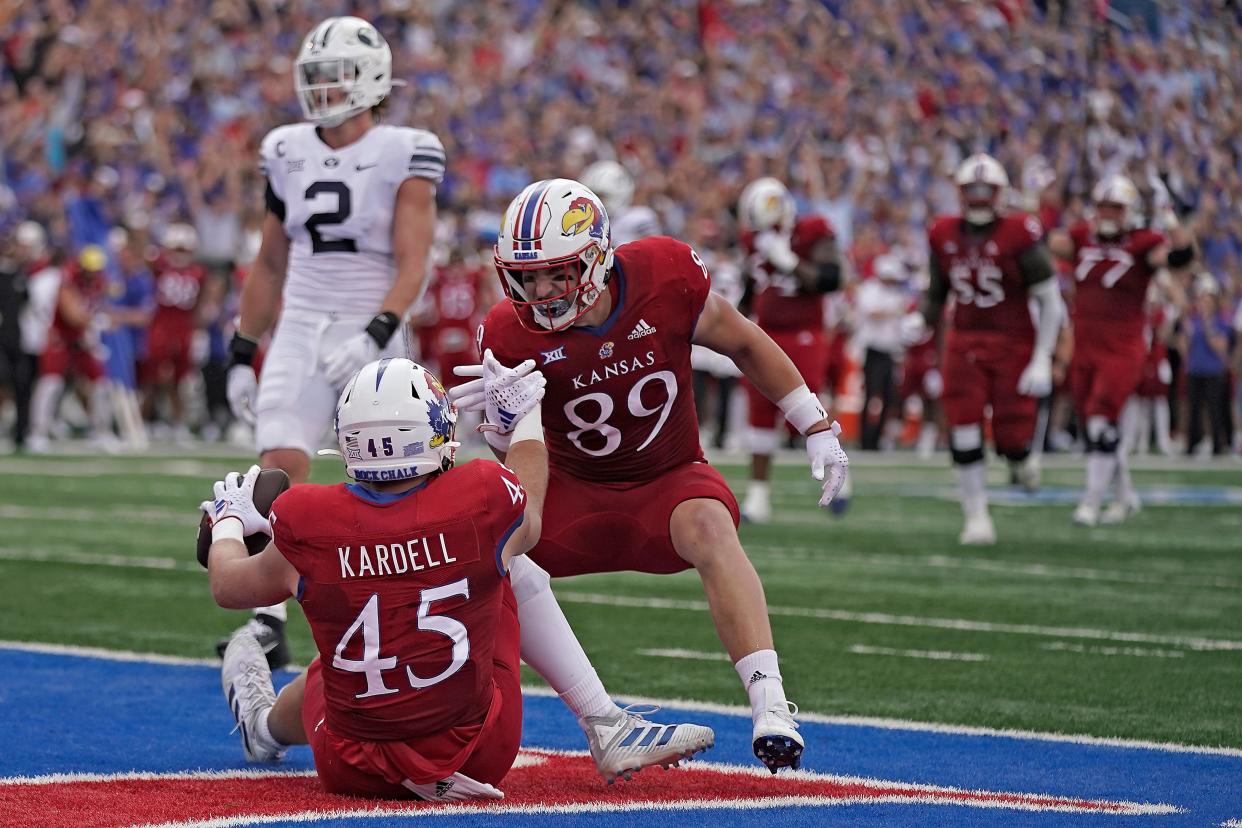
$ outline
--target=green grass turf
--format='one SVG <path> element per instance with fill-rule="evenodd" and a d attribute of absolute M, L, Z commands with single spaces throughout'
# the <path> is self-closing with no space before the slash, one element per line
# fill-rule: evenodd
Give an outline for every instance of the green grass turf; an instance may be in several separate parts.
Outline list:
<path fill-rule="evenodd" d="M 1242 622 L 1242 508 L 1152 505 L 1125 526 L 1085 530 L 1069 525 L 1070 506 L 1032 505 L 993 507 L 1001 543 L 993 549 L 964 549 L 955 542 L 961 513 L 940 491 L 953 483 L 945 464 L 870 464 L 865 456 L 855 459 L 856 500 L 845 518 L 834 519 L 814 507 L 817 489 L 800 465 L 779 466 L 772 491 L 778 519 L 771 526 L 743 526 L 742 539 L 765 584 L 788 693 L 804 710 L 1242 747 L 1242 648 Z M 0 638 L 202 656 L 243 617 L 216 608 L 191 550 L 197 505 L 218 475 L 248 462 L 234 457 L 57 457 L 0 461 Z M 565 611 L 613 693 L 745 703 L 728 661 L 645 655 L 649 648 L 722 653 L 695 574 L 661 577 L 622 573 L 556 581 Z M 1135 474 L 1137 485 L 1242 486 L 1238 467 L 1154 463 Z M 1079 486 L 1082 472 L 1058 461 L 1044 478 L 1051 487 Z M 308 659 L 312 647 L 304 622 L 294 609 L 291 640 L 298 658 Z M 944 628 L 955 620 L 1044 628 L 1038 632 Z M 888 651 L 946 652 L 977 660 L 935 660 L 894 655 Z M 340 466 L 317 460 L 313 481 L 334 482 Z M 741 466 L 722 467 L 739 491 L 744 477 Z M 1002 468 L 996 466 L 990 482 L 1002 485 Z"/>

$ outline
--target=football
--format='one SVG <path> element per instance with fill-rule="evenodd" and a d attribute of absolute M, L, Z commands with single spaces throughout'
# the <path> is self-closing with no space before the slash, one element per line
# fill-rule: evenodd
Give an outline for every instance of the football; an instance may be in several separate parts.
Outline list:
<path fill-rule="evenodd" d="M 253 501 L 256 508 L 265 518 L 270 512 L 271 506 L 279 495 L 290 488 L 290 481 L 287 474 L 281 468 L 261 469 L 255 483 Z M 197 557 L 200 564 L 207 568 L 208 554 L 212 542 L 211 519 L 203 513 L 199 526 L 197 540 Z M 249 554 L 254 555 L 262 551 L 270 541 L 269 537 L 261 532 L 244 537 L 244 541 Z"/>

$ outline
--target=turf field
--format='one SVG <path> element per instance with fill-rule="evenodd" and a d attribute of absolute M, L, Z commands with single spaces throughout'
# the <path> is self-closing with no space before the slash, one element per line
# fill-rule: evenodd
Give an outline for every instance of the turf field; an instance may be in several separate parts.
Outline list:
<path fill-rule="evenodd" d="M 1009 492 L 998 465 L 991 470 L 999 545 L 987 550 L 963 549 L 955 541 L 961 523 L 945 458 L 924 464 L 855 456 L 855 497 L 847 515 L 835 519 L 815 509 L 817 489 L 800 464 L 781 465 L 773 487 L 776 523 L 742 528 L 743 540 L 764 581 L 789 696 L 805 711 L 1241 748 L 1242 729 L 1242 465 L 1200 467 L 1153 459 L 1134 476 L 1149 505 L 1125 526 L 1086 530 L 1070 525 L 1069 516 L 1082 473 L 1066 461 L 1050 461 L 1043 492 L 1034 498 Z M 191 546 L 199 503 L 219 474 L 250 462 L 236 455 L 127 457 L 63 456 L 0 459 L 0 638 L 203 657 L 240 617 L 215 608 Z M 556 593 L 613 693 L 743 704 L 735 673 L 720 649 L 693 573 L 669 578 L 623 574 L 558 580 Z M 296 657 L 305 662 L 312 649 L 301 617 L 291 624 Z M 335 461 L 315 465 L 314 482 L 339 480 Z M 740 492 L 744 469 L 726 463 L 722 468 Z"/>

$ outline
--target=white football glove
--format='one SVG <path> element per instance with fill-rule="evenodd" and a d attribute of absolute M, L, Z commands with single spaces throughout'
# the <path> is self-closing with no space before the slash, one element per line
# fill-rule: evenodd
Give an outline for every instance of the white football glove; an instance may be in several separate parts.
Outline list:
<path fill-rule="evenodd" d="M 253 499 L 255 482 L 260 472 L 259 465 L 253 465 L 243 476 L 236 472 L 229 473 L 224 480 L 215 483 L 213 489 L 214 499 L 200 504 L 200 508 L 208 514 L 214 524 L 225 518 L 232 517 L 241 521 L 244 537 L 259 533 L 272 537 L 272 529 L 269 519 L 262 516 L 254 505 Z"/>
<path fill-rule="evenodd" d="M 379 354 L 379 346 L 369 333 L 363 331 L 342 342 L 336 349 L 322 360 L 325 377 L 331 385 L 338 389 L 343 387 L 354 374 L 365 365 L 377 359 Z"/>
<path fill-rule="evenodd" d="M 1018 381 L 1017 390 L 1022 395 L 1038 398 L 1046 396 L 1051 392 L 1052 384 L 1052 367 L 1050 358 L 1036 353 L 1022 373 Z"/>
<path fill-rule="evenodd" d="M 493 431 L 503 435 L 511 433 L 516 422 L 529 413 L 543 398 L 546 382 L 544 375 L 535 368 L 535 360 L 528 359 L 514 368 L 507 368 L 495 359 L 491 349 L 486 349 L 482 364 L 456 367 L 453 372 L 458 376 L 477 378 L 449 390 L 450 399 L 461 411 L 485 411 L 485 422 L 478 427 L 479 432 Z"/>
<path fill-rule="evenodd" d="M 849 465 L 849 458 L 839 442 L 840 425 L 835 420 L 828 429 L 808 435 L 806 439 L 806 448 L 810 462 L 812 475 L 815 480 L 823 482 L 822 495 L 817 505 L 827 507 L 838 493 L 845 481 Z"/>
<path fill-rule="evenodd" d="M 917 344 L 923 340 L 929 332 L 928 327 L 922 313 L 913 311 L 902 317 L 900 324 L 900 338 L 903 345 L 910 346 Z"/>
<path fill-rule="evenodd" d="M 249 365 L 236 364 L 229 368 L 227 376 L 227 388 L 226 393 L 230 408 L 235 417 L 245 423 L 253 426 L 255 422 L 255 406 L 257 399 L 257 378 L 253 367 Z"/>
<path fill-rule="evenodd" d="M 423 800 L 441 802 L 477 800 L 502 800 L 504 796 L 500 790 L 487 783 L 480 782 L 458 772 L 439 782 L 418 784 L 408 780 L 402 784 Z"/>
<path fill-rule="evenodd" d="M 754 240 L 754 248 L 760 256 L 780 272 L 790 273 L 798 266 L 799 259 L 792 249 L 788 237 L 775 231 L 765 231 L 757 235 Z"/>

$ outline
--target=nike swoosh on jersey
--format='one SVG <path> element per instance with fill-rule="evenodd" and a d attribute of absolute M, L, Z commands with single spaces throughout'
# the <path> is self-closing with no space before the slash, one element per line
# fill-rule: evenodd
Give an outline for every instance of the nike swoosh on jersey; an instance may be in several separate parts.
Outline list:
<path fill-rule="evenodd" d="M 365 165 L 359 164 L 355 165 L 355 169 L 360 172 L 377 166 L 377 162 Z"/>

